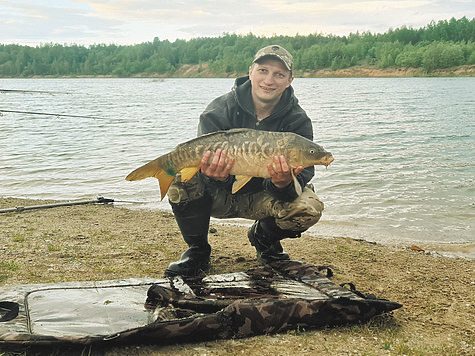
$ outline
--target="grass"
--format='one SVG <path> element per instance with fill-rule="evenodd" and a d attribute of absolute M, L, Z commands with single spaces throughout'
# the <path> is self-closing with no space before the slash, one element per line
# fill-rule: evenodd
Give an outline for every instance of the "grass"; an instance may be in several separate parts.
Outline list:
<path fill-rule="evenodd" d="M 18 270 L 19 267 L 18 266 L 15 262 L 0 262 L 0 270 L 7 271 L 14 271 Z"/>
<path fill-rule="evenodd" d="M 0 283 L 2 283 L 6 282 L 11 274 L 11 272 L 17 271 L 19 267 L 18 266 L 15 262 L 0 262 Z"/>
<path fill-rule="evenodd" d="M 21 243 L 25 241 L 26 237 L 25 235 L 19 234 L 17 235 L 15 235 L 12 240 L 14 242 Z"/>

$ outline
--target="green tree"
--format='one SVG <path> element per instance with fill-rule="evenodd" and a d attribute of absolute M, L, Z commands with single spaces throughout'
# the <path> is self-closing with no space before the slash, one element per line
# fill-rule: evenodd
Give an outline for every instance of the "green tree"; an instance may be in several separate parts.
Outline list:
<path fill-rule="evenodd" d="M 427 46 L 423 55 L 422 62 L 423 68 L 429 71 L 440 68 L 446 68 L 459 65 L 464 62 L 464 57 L 462 47 L 460 44 L 456 44 L 449 42 L 435 42 Z"/>
<path fill-rule="evenodd" d="M 49 43 L 34 47 L 24 46 L 16 44 L 0 44 L 0 77 L 26 77 L 34 75 L 112 75 L 125 77 L 142 73 L 151 74 L 172 75 L 182 64 L 199 65 L 201 69 L 204 64 L 217 75 L 224 74 L 245 73 L 256 51 L 261 47 L 272 44 L 280 44 L 293 52 L 296 71 L 310 71 L 322 69 L 337 69 L 360 65 L 375 65 L 381 68 L 394 67 L 414 67 L 428 70 L 475 63 L 475 19 L 459 18 L 436 22 L 432 21 L 427 26 L 417 29 L 404 26 L 379 34 L 369 32 L 351 33 L 347 36 L 341 36 L 314 34 L 308 35 L 259 37 L 250 33 L 246 35 L 226 34 L 220 37 L 210 38 L 195 38 L 187 41 L 179 39 L 172 42 L 154 37 L 153 41 L 129 46 L 97 44 L 87 47 L 74 44 L 64 45 Z"/>

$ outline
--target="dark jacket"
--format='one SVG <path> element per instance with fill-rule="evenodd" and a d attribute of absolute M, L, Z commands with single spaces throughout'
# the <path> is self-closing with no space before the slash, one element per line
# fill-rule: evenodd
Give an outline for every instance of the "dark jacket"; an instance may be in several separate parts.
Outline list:
<path fill-rule="evenodd" d="M 298 104 L 298 100 L 295 96 L 291 85 L 285 90 L 278 104 L 270 116 L 258 122 L 254 110 L 254 106 L 251 94 L 251 83 L 248 77 L 237 78 L 231 91 L 213 100 L 201 115 L 198 128 L 198 135 L 235 128 L 248 128 L 267 131 L 294 132 L 313 141 L 313 130 L 311 121 L 305 112 Z M 286 188 L 280 189 L 271 184 L 270 178 L 264 179 L 255 177 L 240 190 L 236 194 L 250 193 L 265 189 L 277 199 L 285 201 L 293 201 L 297 196 L 293 183 Z M 314 166 L 306 168 L 296 177 L 303 188 L 314 176 Z"/>

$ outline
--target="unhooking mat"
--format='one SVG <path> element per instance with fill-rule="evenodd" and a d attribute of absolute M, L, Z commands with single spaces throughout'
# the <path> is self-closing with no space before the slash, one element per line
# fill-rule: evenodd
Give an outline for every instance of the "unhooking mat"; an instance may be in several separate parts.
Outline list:
<path fill-rule="evenodd" d="M 364 321 L 376 315 L 399 308 L 400 304 L 372 296 L 367 297 L 356 291 L 336 285 L 318 271 L 318 267 L 295 261 L 285 261 L 247 271 L 186 279 L 180 277 L 159 279 L 130 279 L 107 281 L 27 285 L 3 288 L 0 293 L 0 343 L 33 344 L 72 343 L 88 344 L 100 342 L 137 342 L 156 343 L 240 337 L 279 332 L 299 328 L 307 329 L 324 326 Z"/>

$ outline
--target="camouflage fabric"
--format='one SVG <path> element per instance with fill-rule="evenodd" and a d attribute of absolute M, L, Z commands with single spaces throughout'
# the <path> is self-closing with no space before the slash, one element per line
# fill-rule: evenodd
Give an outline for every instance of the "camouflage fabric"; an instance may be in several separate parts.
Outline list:
<path fill-rule="evenodd" d="M 270 56 L 272 57 L 276 57 L 282 61 L 290 72 L 292 72 L 293 66 L 293 57 L 287 50 L 282 47 L 278 45 L 271 45 L 263 48 L 259 50 L 256 54 L 254 58 L 253 63 L 258 61 L 264 57 Z"/>
<path fill-rule="evenodd" d="M 30 343 L 35 344 L 65 342 L 88 344 L 92 343 L 121 341 L 155 343 L 240 337 L 279 332 L 302 327 L 307 329 L 324 326 L 365 321 L 374 316 L 401 307 L 401 305 L 384 299 L 368 298 L 358 293 L 336 285 L 320 273 L 318 267 L 295 261 L 283 261 L 248 271 L 186 279 L 179 277 L 167 279 L 136 279 L 96 282 L 61 283 L 52 285 L 30 285 L 13 287 L 0 293 L 0 343 Z M 12 318 L 12 308 L 14 304 L 18 306 L 17 315 Z"/>
<path fill-rule="evenodd" d="M 206 194 L 210 194 L 213 202 L 212 205 L 211 216 L 218 218 L 244 218 L 254 220 L 262 219 L 270 216 L 274 217 L 278 227 L 284 230 L 299 231 L 304 231 L 318 222 L 324 209 L 324 205 L 315 193 L 313 187 L 310 183 L 304 188 L 302 193 L 298 198 L 291 202 L 280 201 L 264 190 L 250 194 L 231 194 L 230 190 L 224 185 L 215 183 L 210 183 L 208 178 L 198 173 L 189 181 L 185 183 L 181 182 L 181 176 L 179 172 L 168 190 L 169 201 L 176 204 L 182 204 L 190 201 L 199 199 Z"/>

